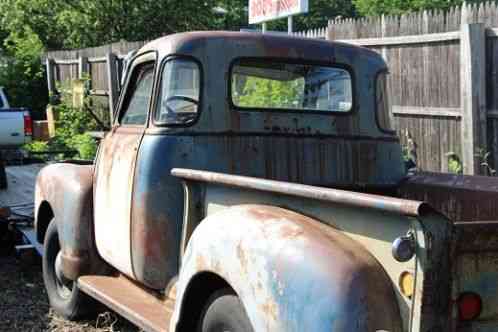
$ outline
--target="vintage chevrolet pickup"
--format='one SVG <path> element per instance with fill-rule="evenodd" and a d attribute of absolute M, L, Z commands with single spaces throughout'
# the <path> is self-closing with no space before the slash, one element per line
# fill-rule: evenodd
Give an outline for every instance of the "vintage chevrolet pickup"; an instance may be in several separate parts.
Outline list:
<path fill-rule="evenodd" d="M 99 309 L 94 300 L 103 303 L 147 331 L 316 332 L 404 332 L 475 331 L 498 331 L 498 222 L 498 204 L 498 179 L 440 174 L 406 175 L 399 138 L 391 131 L 386 78 L 388 71 L 382 58 L 373 51 L 341 43 L 262 34 L 219 32 L 194 32 L 167 36 L 149 43 L 137 52 L 130 64 L 113 125 L 101 143 L 95 163 L 60 163 L 45 167 L 37 178 L 35 212 L 38 241 L 44 243 L 43 276 L 50 303 L 56 312 L 72 320 Z"/>

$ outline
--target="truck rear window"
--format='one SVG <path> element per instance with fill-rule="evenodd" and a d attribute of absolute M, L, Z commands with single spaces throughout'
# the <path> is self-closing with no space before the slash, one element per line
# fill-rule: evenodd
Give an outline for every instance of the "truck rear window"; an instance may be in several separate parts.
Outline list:
<path fill-rule="evenodd" d="M 231 72 L 231 97 L 233 105 L 240 109 L 263 110 L 292 111 L 345 112 L 351 111 L 353 102 L 352 95 L 352 81 L 350 73 L 343 68 L 303 64 L 288 63 L 266 59 L 239 59 L 233 64 Z"/>

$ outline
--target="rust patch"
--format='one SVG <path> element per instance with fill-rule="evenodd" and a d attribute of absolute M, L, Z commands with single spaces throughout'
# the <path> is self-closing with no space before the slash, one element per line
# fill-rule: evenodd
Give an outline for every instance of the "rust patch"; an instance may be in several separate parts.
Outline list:
<path fill-rule="evenodd" d="M 248 273 L 247 267 L 248 265 L 248 259 L 244 250 L 242 247 L 243 246 L 239 243 L 237 246 L 237 255 L 241 264 L 242 270 L 242 271 L 246 276 Z"/>

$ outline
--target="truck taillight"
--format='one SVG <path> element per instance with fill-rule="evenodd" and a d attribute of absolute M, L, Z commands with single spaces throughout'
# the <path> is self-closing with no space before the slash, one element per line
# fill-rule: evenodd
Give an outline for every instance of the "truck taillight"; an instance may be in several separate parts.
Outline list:
<path fill-rule="evenodd" d="M 462 293 L 459 297 L 457 301 L 459 316 L 460 321 L 469 321 L 478 318 L 481 313 L 482 309 L 482 302 L 481 298 L 478 294 L 470 292 L 465 292 L 467 293 Z"/>
<path fill-rule="evenodd" d="M 24 116 L 24 134 L 27 136 L 32 136 L 33 132 L 33 124 L 32 119 L 29 113 L 25 111 Z"/>

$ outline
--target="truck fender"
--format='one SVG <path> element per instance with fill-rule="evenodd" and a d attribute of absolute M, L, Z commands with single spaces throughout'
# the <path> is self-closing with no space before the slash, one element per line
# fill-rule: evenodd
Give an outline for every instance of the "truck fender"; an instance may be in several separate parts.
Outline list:
<path fill-rule="evenodd" d="M 255 331 L 289 332 L 293 331 L 336 332 L 374 332 L 379 331 L 402 332 L 402 323 L 398 303 L 390 279 L 379 263 L 365 248 L 338 230 L 313 219 L 279 207 L 259 205 L 242 205 L 225 209 L 204 219 L 194 231 L 186 248 L 177 285 L 177 300 L 170 327 L 172 331 L 178 331 L 182 317 L 189 320 L 189 312 L 182 313 L 182 306 L 192 280 L 199 274 L 210 273 L 222 278 L 239 296 Z"/>
<path fill-rule="evenodd" d="M 96 250 L 93 231 L 93 165 L 81 165 L 66 163 L 59 163 L 47 166 L 42 169 L 37 177 L 35 192 L 35 225 L 38 242 L 43 243 L 45 232 L 52 219 L 56 221 L 62 253 L 61 257 L 62 269 L 65 276 L 70 279 L 75 280 L 81 275 L 103 270 L 104 264 L 98 255 Z"/>

